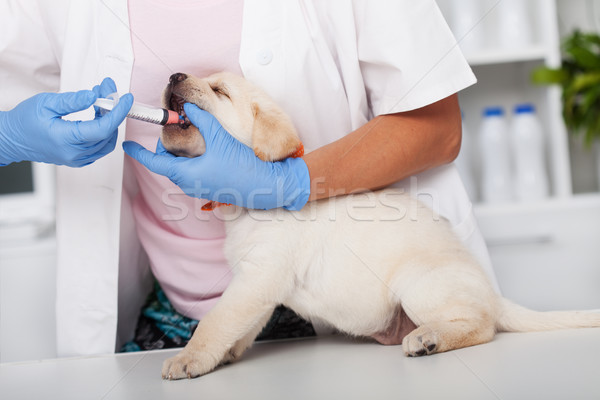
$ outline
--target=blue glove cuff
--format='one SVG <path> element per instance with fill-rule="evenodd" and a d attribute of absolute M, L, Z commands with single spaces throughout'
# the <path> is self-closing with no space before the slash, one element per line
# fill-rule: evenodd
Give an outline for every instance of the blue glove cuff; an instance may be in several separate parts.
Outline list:
<path fill-rule="evenodd" d="M 8 165 L 16 161 L 10 151 L 10 136 L 8 130 L 9 129 L 7 125 L 6 120 L 8 117 L 8 112 L 0 111 L 0 167 Z"/>
<path fill-rule="evenodd" d="M 302 158 L 289 158 L 281 162 L 288 166 L 291 177 L 295 178 L 295 184 L 291 185 L 290 193 L 285 192 L 285 199 L 283 207 L 285 210 L 296 211 L 302 209 L 308 201 L 310 194 L 310 176 L 308 168 L 306 164 Z"/>

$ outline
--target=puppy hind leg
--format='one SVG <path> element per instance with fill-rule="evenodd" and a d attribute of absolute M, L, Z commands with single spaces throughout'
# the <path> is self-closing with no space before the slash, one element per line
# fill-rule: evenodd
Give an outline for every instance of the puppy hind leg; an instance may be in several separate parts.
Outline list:
<path fill-rule="evenodd" d="M 404 298 L 403 305 L 407 314 L 418 327 L 404 338 L 402 342 L 404 353 L 409 356 L 422 356 L 480 344 L 491 341 L 495 334 L 495 322 L 493 304 L 486 302 L 486 296 L 475 290 L 471 291 L 468 287 L 457 287 L 442 285 L 428 284 L 423 287 L 414 288 L 420 293 L 408 293 Z"/>
<path fill-rule="evenodd" d="M 405 354 L 409 356 L 419 356 L 442 352 L 489 342 L 495 336 L 495 317 L 496 313 L 493 289 L 468 261 L 458 260 L 453 263 L 438 267 L 430 263 L 430 267 L 415 268 L 412 276 L 403 275 L 403 282 L 398 281 L 394 286 L 396 298 L 402 305 L 407 315 L 418 327 L 403 339 L 402 344 Z"/>
<path fill-rule="evenodd" d="M 395 310 L 394 314 L 392 316 L 388 326 L 385 330 L 378 332 L 370 336 L 373 338 L 379 343 L 383 345 L 397 345 L 401 344 L 404 337 L 418 327 L 408 316 L 402 307 L 398 305 Z"/>
<path fill-rule="evenodd" d="M 445 321 L 429 322 L 421 325 L 416 329 L 407 335 L 403 340 L 402 345 L 405 355 L 412 357 L 419 356 L 428 355 L 471 346 L 486 343 L 493 339 L 495 332 L 493 324 L 472 320 L 453 320 L 451 321 Z"/>

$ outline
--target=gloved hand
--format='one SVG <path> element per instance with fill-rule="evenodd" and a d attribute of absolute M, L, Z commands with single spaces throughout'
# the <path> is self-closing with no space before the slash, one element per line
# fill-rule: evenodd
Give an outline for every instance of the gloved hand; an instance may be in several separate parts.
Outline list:
<path fill-rule="evenodd" d="M 90 121 L 64 121 L 61 116 L 89 108 L 98 97 L 105 97 L 116 91 L 115 83 L 107 77 L 102 83 L 91 90 L 62 93 L 41 93 L 23 101 L 12 110 L 7 112 L 0 112 L 0 166 L 24 160 L 43 162 L 79 167 L 89 164 L 109 153 L 114 149 L 117 137 L 117 128 L 126 116 L 133 102 L 133 96 L 129 94 L 124 95 L 115 108 L 104 116 L 100 116 L 100 110 L 96 108 L 95 119 Z"/>
<path fill-rule="evenodd" d="M 310 193 L 310 179 L 308 169 L 304 161 L 299 158 L 289 158 L 279 162 L 265 162 L 256 157 L 252 150 L 231 136 L 212 115 L 192 104 L 186 103 L 184 107 L 188 118 L 202 133 L 207 146 L 204 154 L 196 158 L 177 157 L 166 151 L 159 139 L 155 155 L 135 142 L 123 142 L 125 152 L 153 172 L 167 177 L 187 194 L 194 197 L 256 209 L 268 209 L 283 207 L 289 210 L 300 210 L 306 203 Z"/>

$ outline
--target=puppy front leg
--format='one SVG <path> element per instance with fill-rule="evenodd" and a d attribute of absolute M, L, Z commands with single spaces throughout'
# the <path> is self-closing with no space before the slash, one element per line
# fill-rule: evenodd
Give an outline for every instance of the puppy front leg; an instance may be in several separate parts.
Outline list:
<path fill-rule="evenodd" d="M 230 359 L 229 353 L 232 349 L 237 352 L 245 350 L 234 345 L 243 339 L 247 339 L 251 332 L 258 334 L 260 330 L 257 326 L 265 322 L 265 315 L 270 315 L 279 303 L 279 298 L 283 289 L 281 282 L 275 277 L 268 274 L 251 274 L 245 274 L 239 273 L 234 278 L 216 305 L 200 322 L 190 341 L 178 355 L 165 361 L 162 370 L 163 379 L 171 379 L 193 378 L 210 372 L 221 363 Z"/>
<path fill-rule="evenodd" d="M 242 338 L 236 342 L 234 346 L 230 349 L 223 360 L 223 363 L 233 362 L 239 359 L 245 351 L 251 347 L 254 342 L 256 338 L 261 332 L 268 322 L 273 314 L 274 309 L 272 309 L 263 316 L 259 323 L 255 325 L 254 329 L 247 334 Z"/>

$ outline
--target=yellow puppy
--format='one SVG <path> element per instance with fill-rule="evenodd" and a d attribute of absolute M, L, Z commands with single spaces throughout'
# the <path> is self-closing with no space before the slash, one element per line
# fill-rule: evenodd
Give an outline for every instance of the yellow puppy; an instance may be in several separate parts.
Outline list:
<path fill-rule="evenodd" d="M 333 198 L 307 204 L 302 210 L 293 212 L 280 209 L 265 211 L 247 210 L 232 206 L 222 208 L 227 230 L 225 253 L 234 273 L 234 278 L 218 303 L 201 321 L 188 345 L 176 356 L 165 361 L 162 372 L 163 378 L 174 379 L 198 376 L 209 372 L 222 363 L 237 359 L 252 343 L 278 304 L 284 304 L 308 320 L 324 322 L 350 335 L 381 339 L 397 317 L 400 306 L 418 327 L 403 339 L 402 345 L 406 356 L 420 356 L 484 343 L 491 340 L 497 331 L 528 331 L 600 326 L 600 314 L 578 312 L 535 312 L 514 304 L 496 294 L 478 263 L 455 236 L 448 222 L 430 209 L 402 191 L 387 189 L 374 192 Z M 164 106 L 183 114 L 183 102 L 191 102 L 213 114 L 231 135 L 253 149 L 260 158 L 267 161 L 278 160 L 299 152 L 301 144 L 289 118 L 266 94 L 242 78 L 228 73 L 220 73 L 201 79 L 183 74 L 174 74 L 164 93 Z M 184 119 L 179 125 L 165 126 L 161 140 L 167 149 L 175 154 L 192 157 L 202 155 L 205 149 L 204 142 L 197 129 Z"/>

